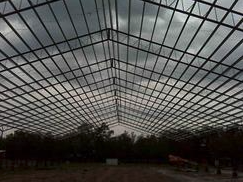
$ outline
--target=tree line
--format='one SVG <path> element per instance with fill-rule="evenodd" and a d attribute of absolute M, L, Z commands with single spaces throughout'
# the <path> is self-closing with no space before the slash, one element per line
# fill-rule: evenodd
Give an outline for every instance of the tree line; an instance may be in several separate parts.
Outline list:
<path fill-rule="evenodd" d="M 150 135 L 146 136 L 141 135 L 137 136 L 133 133 L 129 134 L 127 131 L 118 136 L 114 136 L 113 133 L 106 124 L 102 124 L 99 128 L 94 128 L 87 125 L 83 125 L 78 128 L 76 132 L 71 133 L 60 138 L 56 138 L 50 134 L 41 135 L 37 133 L 31 133 L 20 130 L 1 139 L 0 144 L 0 150 L 2 149 L 6 150 L 6 158 L 13 160 L 25 160 L 70 161 L 83 162 L 87 161 L 102 162 L 107 158 L 117 158 L 122 162 L 155 162 L 164 163 L 168 162 L 168 155 L 171 154 L 180 156 L 184 158 L 198 162 L 205 160 L 212 164 L 216 158 L 221 159 L 226 159 L 232 163 L 241 161 L 243 157 L 243 135 L 242 130 L 237 127 L 232 129 L 225 130 L 225 129 L 218 130 L 218 132 L 198 136 L 180 141 L 175 141 L 165 137 L 163 135 L 159 136 Z"/>

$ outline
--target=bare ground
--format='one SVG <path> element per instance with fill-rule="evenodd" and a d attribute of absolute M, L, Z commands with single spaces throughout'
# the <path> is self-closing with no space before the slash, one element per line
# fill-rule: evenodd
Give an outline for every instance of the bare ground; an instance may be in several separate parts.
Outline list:
<path fill-rule="evenodd" d="M 235 180 L 230 179 L 229 175 L 216 176 L 212 174 L 194 173 L 180 172 L 160 166 L 138 165 L 128 165 L 112 166 L 108 166 L 97 164 L 89 164 L 85 165 L 66 166 L 61 168 L 48 170 L 26 170 L 10 172 L 6 172 L 0 171 L 0 182 L 204 182 L 208 181 L 217 182 L 223 181 L 221 182 L 232 181 L 243 182 L 242 178 Z"/>

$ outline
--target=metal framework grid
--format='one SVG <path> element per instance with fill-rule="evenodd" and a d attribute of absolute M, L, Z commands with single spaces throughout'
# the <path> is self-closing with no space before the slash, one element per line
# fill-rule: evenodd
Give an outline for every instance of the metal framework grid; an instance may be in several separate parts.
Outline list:
<path fill-rule="evenodd" d="M 66 134 L 75 130 L 84 123 L 91 124 L 97 126 L 104 122 L 111 126 L 121 125 L 144 133 L 157 135 L 161 134 L 174 139 L 181 139 L 199 134 L 237 125 L 242 125 L 243 111 L 243 63 L 242 56 L 243 48 L 242 1 L 232 0 L 219 1 L 212 0 L 116 0 L 8 0 L 0 3 L 0 111 L 0 126 L 7 130 L 12 128 L 38 132 L 50 132 L 57 136 Z"/>

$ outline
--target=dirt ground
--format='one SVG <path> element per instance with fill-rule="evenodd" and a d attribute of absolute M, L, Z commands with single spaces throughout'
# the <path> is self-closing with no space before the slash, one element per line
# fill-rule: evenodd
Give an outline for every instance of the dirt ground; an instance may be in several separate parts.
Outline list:
<path fill-rule="evenodd" d="M 181 172 L 171 169 L 166 168 L 162 166 L 140 165 L 129 165 L 109 166 L 97 164 L 88 164 L 86 165 L 71 165 L 57 168 L 53 169 L 35 170 L 17 170 L 13 172 L 9 171 L 0 171 L 0 182 L 204 182 L 208 181 L 217 182 L 235 181 L 239 182 L 243 182 L 243 178 L 241 176 L 239 179 L 235 180 L 230 179 L 229 175 L 225 175 L 217 176 L 213 174 L 209 174 L 186 172 Z"/>

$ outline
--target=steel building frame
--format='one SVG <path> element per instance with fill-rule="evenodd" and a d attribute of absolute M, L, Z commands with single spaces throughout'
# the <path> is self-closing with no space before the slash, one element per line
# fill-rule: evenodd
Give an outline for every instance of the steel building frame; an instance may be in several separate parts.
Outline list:
<path fill-rule="evenodd" d="M 242 128 L 243 120 L 243 62 L 242 57 L 243 27 L 242 23 L 243 15 L 239 10 L 243 4 L 236 0 L 229 0 L 227 6 L 216 0 L 194 0 L 190 1 L 174 0 L 69 0 L 4 0 L 0 4 L 0 127 L 7 129 L 21 129 L 34 132 L 51 133 L 56 136 L 62 136 L 74 131 L 83 124 L 88 124 L 96 127 L 105 122 L 111 127 L 119 125 L 147 134 L 164 135 L 177 140 L 225 128 L 238 126 Z"/>

